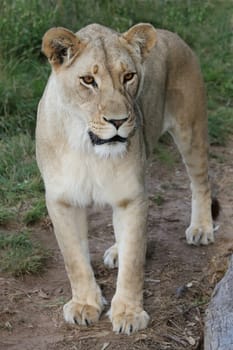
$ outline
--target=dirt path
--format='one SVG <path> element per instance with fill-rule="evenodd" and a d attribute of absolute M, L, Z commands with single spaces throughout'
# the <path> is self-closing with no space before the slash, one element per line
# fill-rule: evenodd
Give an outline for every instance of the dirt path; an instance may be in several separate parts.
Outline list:
<path fill-rule="evenodd" d="M 170 145 L 169 150 L 176 161 L 172 166 L 157 160 L 150 163 L 150 175 L 148 175 L 148 185 L 150 196 L 150 207 L 148 227 L 148 249 L 144 291 L 145 307 L 151 317 L 149 328 L 130 336 L 115 335 L 112 331 L 110 322 L 104 312 L 99 323 L 88 328 L 65 325 L 62 316 L 62 305 L 70 298 L 70 290 L 62 259 L 52 232 L 48 227 L 39 226 L 33 227 L 35 237 L 53 251 L 53 258 L 46 273 L 38 277 L 29 276 L 22 280 L 3 275 L 0 278 L 0 350 L 95 350 L 168 349 L 202 349 L 203 316 L 213 287 L 226 268 L 227 256 L 232 250 L 233 245 L 232 218 L 233 214 L 232 207 L 233 202 L 232 189 L 233 167 L 232 162 L 233 154 L 232 141 L 227 148 L 211 148 L 211 176 L 214 182 L 222 208 L 215 244 L 207 247 L 192 248 L 186 244 L 184 232 L 189 223 L 190 211 L 190 195 L 189 184 L 184 168 L 176 152 Z M 103 210 L 89 210 L 90 232 L 90 249 L 96 277 L 109 304 L 114 293 L 117 271 L 105 269 L 102 260 L 103 253 L 113 242 L 113 229 L 111 223 L 111 212 L 108 208 Z"/>

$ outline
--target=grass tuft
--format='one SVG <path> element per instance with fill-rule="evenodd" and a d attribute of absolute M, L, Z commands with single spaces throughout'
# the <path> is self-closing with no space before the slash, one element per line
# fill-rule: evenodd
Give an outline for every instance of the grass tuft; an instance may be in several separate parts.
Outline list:
<path fill-rule="evenodd" d="M 165 200 L 162 194 L 158 193 L 156 196 L 152 197 L 152 201 L 159 207 L 161 207 L 165 202 Z"/>
<path fill-rule="evenodd" d="M 28 225 L 30 224 L 34 224 L 37 222 L 47 214 L 47 210 L 46 208 L 45 201 L 42 197 L 41 199 L 36 201 L 31 207 L 30 209 L 25 212 L 23 219 L 24 223 Z"/>
<path fill-rule="evenodd" d="M 44 204 L 44 186 L 37 167 L 35 159 L 35 147 L 33 138 L 28 134 L 18 134 L 17 136 L 11 137 L 6 137 L 0 141 L 0 151 L 1 155 L 0 160 L 0 224 L 6 223 L 10 217 L 14 220 L 20 219 L 22 213 L 27 223 L 39 220 L 39 215 L 43 216 L 45 213 Z M 24 214 L 28 211 L 29 206 L 31 213 Z"/>
<path fill-rule="evenodd" d="M 32 241 L 28 232 L 23 232 L 16 234 L 12 234 L 0 233 L 0 269 L 11 274 L 16 277 L 18 277 L 27 274 L 36 274 L 40 273 L 45 270 L 46 263 L 49 257 L 49 252 L 46 250 L 37 242 Z"/>
<path fill-rule="evenodd" d="M 172 168 L 175 164 L 177 160 L 177 158 L 174 153 L 175 152 L 171 152 L 171 150 L 168 146 L 167 148 L 167 143 L 163 143 L 163 137 L 162 139 L 157 145 L 153 153 L 154 153 L 155 157 L 160 160 L 160 162 L 167 166 L 167 167 Z M 167 136 L 166 134 L 165 136 Z M 167 140 L 166 142 L 168 142 Z M 169 139 L 170 141 L 170 138 Z"/>
<path fill-rule="evenodd" d="M 5 225 L 14 220 L 15 216 L 15 212 L 11 209 L 6 208 L 2 207 L 1 209 L 0 207 L 0 225 Z"/>
<path fill-rule="evenodd" d="M 233 133 L 233 117 L 232 108 L 228 107 L 218 107 L 215 112 L 211 113 L 209 117 L 209 127 L 210 143 L 215 145 L 222 146 L 226 146 L 229 135 Z"/>

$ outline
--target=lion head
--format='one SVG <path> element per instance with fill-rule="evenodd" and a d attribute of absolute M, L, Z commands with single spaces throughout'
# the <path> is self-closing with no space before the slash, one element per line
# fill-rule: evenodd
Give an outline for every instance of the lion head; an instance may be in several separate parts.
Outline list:
<path fill-rule="evenodd" d="M 84 139 L 89 148 L 94 148 L 94 152 L 102 157 L 116 156 L 123 155 L 127 150 L 129 141 L 138 125 L 137 114 L 135 110 L 135 104 L 143 83 L 143 63 L 156 41 L 156 31 L 150 24 L 140 24 L 133 27 L 125 33 L 120 34 L 100 25 L 92 24 L 75 34 L 67 29 L 59 27 L 48 30 L 43 39 L 42 50 L 48 58 L 52 66 L 53 74 L 56 80 L 57 88 L 56 94 L 60 104 L 71 114 L 73 119 L 79 120 L 78 126 L 85 135 Z"/>

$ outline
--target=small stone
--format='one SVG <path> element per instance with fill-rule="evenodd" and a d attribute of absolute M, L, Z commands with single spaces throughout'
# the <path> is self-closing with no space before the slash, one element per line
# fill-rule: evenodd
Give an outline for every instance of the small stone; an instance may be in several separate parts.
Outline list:
<path fill-rule="evenodd" d="M 178 287 L 176 291 L 176 298 L 180 298 L 184 296 L 188 289 L 186 285 L 185 285 Z"/>
<path fill-rule="evenodd" d="M 190 282 L 186 284 L 187 288 L 190 288 L 194 285 L 192 284 L 194 283 Z"/>
<path fill-rule="evenodd" d="M 187 341 L 188 341 L 190 345 L 194 346 L 196 342 L 194 338 L 190 336 L 187 337 Z"/>

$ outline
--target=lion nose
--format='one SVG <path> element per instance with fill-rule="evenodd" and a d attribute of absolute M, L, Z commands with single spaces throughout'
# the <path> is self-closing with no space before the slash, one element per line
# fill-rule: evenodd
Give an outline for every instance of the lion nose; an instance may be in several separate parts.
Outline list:
<path fill-rule="evenodd" d="M 113 124 L 117 130 L 118 130 L 123 123 L 126 122 L 128 118 L 118 119 L 108 119 L 104 117 L 104 120 L 109 123 Z"/>

